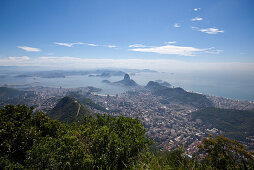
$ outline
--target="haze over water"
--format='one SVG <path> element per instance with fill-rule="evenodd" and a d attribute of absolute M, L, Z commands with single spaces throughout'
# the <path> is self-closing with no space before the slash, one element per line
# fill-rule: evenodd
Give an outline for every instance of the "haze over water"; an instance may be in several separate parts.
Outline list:
<path fill-rule="evenodd" d="M 235 99 L 242 100 L 254 101 L 254 77 L 244 74 L 239 74 L 215 72 L 197 72 L 190 72 L 186 73 L 180 72 L 165 72 L 145 73 L 143 72 L 139 73 L 131 74 L 131 79 L 135 80 L 138 84 L 144 86 L 150 81 L 161 80 L 169 82 L 172 86 L 177 87 L 181 87 L 187 90 L 200 93 L 218 96 Z M 67 76 L 64 78 L 46 78 L 34 77 L 18 78 L 16 77 L 0 78 L 0 85 L 8 84 L 11 85 L 18 85 L 31 84 L 35 86 L 61 87 L 70 88 L 92 86 L 103 89 L 102 94 L 115 94 L 124 92 L 130 89 L 119 86 L 115 86 L 102 83 L 102 80 L 106 79 L 112 82 L 118 81 L 124 78 L 121 76 L 113 76 L 109 78 L 97 77 L 88 77 L 88 75 L 77 75 L 73 76 Z"/>

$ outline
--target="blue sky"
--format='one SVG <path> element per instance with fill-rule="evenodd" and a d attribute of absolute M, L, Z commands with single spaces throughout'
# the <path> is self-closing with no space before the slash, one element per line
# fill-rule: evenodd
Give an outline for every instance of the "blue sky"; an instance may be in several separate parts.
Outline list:
<path fill-rule="evenodd" d="M 87 67 L 145 67 L 158 68 L 162 67 L 197 68 L 210 68 L 247 69 L 253 71 L 254 61 L 254 14 L 253 10 L 254 0 L 129 0 L 32 0 L 0 0 L 0 65 L 40 66 Z"/>

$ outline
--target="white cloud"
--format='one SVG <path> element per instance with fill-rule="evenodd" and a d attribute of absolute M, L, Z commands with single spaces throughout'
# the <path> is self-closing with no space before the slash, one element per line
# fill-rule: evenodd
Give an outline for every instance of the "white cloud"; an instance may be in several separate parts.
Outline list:
<path fill-rule="evenodd" d="M 133 44 L 128 46 L 131 48 L 135 48 L 138 47 L 136 48 L 141 47 L 147 47 L 145 45 L 141 44 Z"/>
<path fill-rule="evenodd" d="M 17 48 L 19 48 L 28 52 L 39 52 L 40 50 L 40 49 L 26 46 L 17 46 Z"/>
<path fill-rule="evenodd" d="M 7 58 L 11 61 L 22 61 L 31 59 L 27 56 L 24 56 L 20 57 L 9 57 Z"/>
<path fill-rule="evenodd" d="M 196 18 L 192 18 L 191 21 L 200 21 L 204 19 L 200 17 L 194 17 Z"/>
<path fill-rule="evenodd" d="M 195 53 L 201 52 L 206 50 L 204 49 L 200 49 L 192 47 L 188 47 L 172 45 L 163 45 L 165 46 L 161 46 L 146 48 L 134 48 L 129 50 L 131 51 L 144 52 L 148 52 L 162 54 L 176 55 L 185 56 L 193 56 L 197 54 Z"/>
<path fill-rule="evenodd" d="M 54 44 L 67 47 L 73 47 L 75 45 L 85 45 L 93 47 L 100 47 L 98 46 L 102 47 L 115 48 L 118 46 L 112 45 L 100 45 L 92 43 L 77 42 L 75 43 L 63 43 L 55 42 Z"/>
<path fill-rule="evenodd" d="M 175 41 L 171 41 L 167 42 L 164 43 L 168 44 L 174 44 L 178 42 Z"/>
<path fill-rule="evenodd" d="M 198 11 L 202 8 L 195 8 L 192 10 L 197 11 Z"/>
<path fill-rule="evenodd" d="M 206 53 L 213 54 L 219 54 L 225 50 L 219 50 L 214 48 L 216 47 L 210 47 L 212 48 L 207 48 L 206 51 Z"/>
<path fill-rule="evenodd" d="M 30 58 L 27 56 L 15 57 L 11 56 L 11 57 L 4 58 L 0 58 L 0 66 L 4 66 L 17 65 L 23 65 L 21 64 L 26 63 L 30 61 Z"/>
<path fill-rule="evenodd" d="M 129 49 L 130 51 L 143 52 L 147 52 L 161 54 L 175 55 L 186 56 L 194 56 L 198 54 L 203 53 L 218 54 L 224 50 L 218 50 L 213 47 L 207 48 L 202 49 L 193 47 L 183 46 L 171 45 L 176 43 L 176 41 L 169 41 L 171 42 L 166 42 L 165 41 L 166 45 L 158 46 L 146 46 L 142 47 L 136 46 L 130 46 L 133 48 Z"/>
<path fill-rule="evenodd" d="M 199 29 L 199 31 L 209 34 L 213 34 L 224 33 L 224 30 L 220 30 L 217 28 L 207 28 L 205 29 Z"/>
<path fill-rule="evenodd" d="M 55 42 L 54 44 L 67 47 L 71 47 L 75 45 L 83 45 L 84 43 L 83 42 L 71 43 L 63 43 Z"/>
<path fill-rule="evenodd" d="M 213 34 L 224 33 L 224 30 L 219 30 L 218 28 L 212 27 L 214 28 L 209 28 L 201 29 L 197 27 L 190 27 L 194 30 L 195 30 L 205 33 L 209 34 Z"/>
<path fill-rule="evenodd" d="M 99 46 L 102 47 L 114 48 L 118 47 L 114 45 L 101 45 L 89 43 L 90 44 L 86 44 L 89 46 L 93 46 L 94 47 L 98 46 L 99 48 Z"/>
<path fill-rule="evenodd" d="M 176 22 L 173 26 L 176 28 L 182 27 L 177 23 Z"/>
<path fill-rule="evenodd" d="M 94 44 L 90 43 L 86 45 L 90 46 L 94 46 L 92 47 L 99 46 L 99 45 Z"/>
<path fill-rule="evenodd" d="M 105 47 L 112 48 L 116 48 L 118 46 L 112 45 L 104 45 Z"/>

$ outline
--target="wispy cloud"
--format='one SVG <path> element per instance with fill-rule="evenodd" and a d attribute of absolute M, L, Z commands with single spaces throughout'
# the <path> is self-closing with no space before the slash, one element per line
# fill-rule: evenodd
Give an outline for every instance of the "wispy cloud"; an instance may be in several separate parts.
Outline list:
<path fill-rule="evenodd" d="M 9 57 L 7 58 L 11 61 L 22 61 L 31 59 L 27 56 L 24 56 L 20 57 Z"/>
<path fill-rule="evenodd" d="M 205 29 L 200 29 L 199 31 L 209 34 L 213 34 L 224 33 L 224 30 L 220 30 L 217 28 L 207 28 Z"/>
<path fill-rule="evenodd" d="M 28 52 L 39 52 L 40 50 L 40 49 L 26 46 L 17 46 L 17 48 L 19 48 Z"/>
<path fill-rule="evenodd" d="M 204 19 L 200 17 L 194 17 L 196 18 L 192 18 L 191 21 L 200 21 Z"/>
<path fill-rule="evenodd" d="M 104 45 L 105 47 L 112 48 L 116 48 L 118 46 L 112 45 Z"/>
<path fill-rule="evenodd" d="M 71 47 L 75 45 L 83 45 L 84 43 L 83 42 L 69 43 L 63 43 L 55 42 L 54 44 L 67 47 Z"/>
<path fill-rule="evenodd" d="M 118 46 L 112 45 L 102 45 L 90 43 L 87 43 L 86 45 L 95 47 L 99 46 L 97 47 L 103 47 L 112 48 L 116 48 Z"/>
<path fill-rule="evenodd" d="M 206 53 L 215 54 L 219 54 L 225 50 L 219 50 L 214 48 L 216 47 L 210 47 L 212 48 L 207 48 L 206 51 Z"/>
<path fill-rule="evenodd" d="M 132 51 L 141 52 L 147 52 L 161 54 L 175 55 L 186 56 L 195 56 L 198 54 L 203 53 L 218 54 L 223 50 L 216 50 L 214 47 L 201 49 L 199 48 L 184 46 L 182 46 L 170 45 L 176 43 L 175 41 L 171 42 L 166 42 L 167 45 L 151 47 L 145 46 L 147 47 L 136 47 L 138 48 L 132 47 L 134 48 L 128 50 Z"/>
<path fill-rule="evenodd" d="M 63 43 L 55 42 L 54 44 L 67 47 L 73 47 L 75 45 L 85 45 L 93 47 L 100 47 L 98 46 L 102 47 L 115 48 L 118 46 L 112 45 L 102 45 L 91 43 L 78 42 L 74 43 Z"/>
<path fill-rule="evenodd" d="M 198 11 L 202 8 L 195 8 L 192 10 L 197 11 Z"/>
<path fill-rule="evenodd" d="M 86 44 L 89 46 L 94 46 L 92 47 L 98 46 L 100 46 L 95 44 L 91 43 Z"/>
<path fill-rule="evenodd" d="M 138 48 L 128 49 L 131 51 L 142 52 L 146 52 L 162 54 L 176 55 L 185 56 L 192 56 L 196 55 L 197 52 L 201 52 L 206 50 L 204 49 L 200 49 L 192 47 L 188 47 L 172 45 L 165 45 L 163 46 L 152 47 L 146 48 Z"/>
<path fill-rule="evenodd" d="M 141 44 L 133 44 L 128 46 L 131 48 L 135 48 L 138 47 L 136 48 L 141 47 L 147 47 L 145 45 Z"/>
<path fill-rule="evenodd" d="M 177 23 L 176 22 L 173 26 L 176 28 L 182 27 Z"/>
<path fill-rule="evenodd" d="M 168 41 L 170 42 L 165 42 L 165 44 L 174 44 L 178 42 L 175 41 Z"/>
<path fill-rule="evenodd" d="M 193 30 L 195 30 L 205 33 L 209 34 L 213 34 L 224 33 L 224 30 L 219 30 L 219 29 L 214 27 L 212 28 L 205 28 L 201 29 L 197 27 L 192 27 Z"/>
<path fill-rule="evenodd" d="M 18 57 L 11 56 L 11 57 L 4 58 L 0 58 L 0 66 L 4 66 L 15 65 L 22 65 L 23 63 L 27 63 L 31 60 L 30 59 L 28 56 L 24 56 Z"/>

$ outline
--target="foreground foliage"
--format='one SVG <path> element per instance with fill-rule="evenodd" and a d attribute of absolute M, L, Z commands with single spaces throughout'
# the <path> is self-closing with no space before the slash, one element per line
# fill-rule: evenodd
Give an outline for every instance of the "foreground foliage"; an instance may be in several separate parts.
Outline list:
<path fill-rule="evenodd" d="M 199 147 L 200 151 L 207 155 L 205 155 L 205 157 L 204 162 L 209 165 L 212 165 L 213 168 L 220 169 L 249 169 L 254 168 L 254 157 L 253 153 L 250 153 L 246 151 L 244 146 L 238 143 L 237 141 L 231 140 L 222 136 L 217 136 L 213 139 L 210 135 L 208 138 L 204 138 L 201 145 L 199 145 Z"/>
<path fill-rule="evenodd" d="M 91 117 L 86 117 L 85 121 L 79 124 L 75 123 L 68 125 L 49 118 L 43 113 L 33 113 L 31 108 L 24 106 L 20 106 L 6 105 L 0 112 L 0 125 L 1 129 L 0 142 L 0 151 L 1 155 L 0 162 L 0 167 L 5 169 L 20 168 L 45 169 L 105 169 L 129 169 L 135 166 L 140 162 L 147 162 L 149 155 L 149 151 L 148 147 L 150 142 L 145 136 L 145 130 L 139 120 L 123 117 L 116 118 L 104 115 L 97 118 Z"/>
<path fill-rule="evenodd" d="M 200 146 L 200 152 L 196 157 L 190 158 L 185 154 L 184 150 L 180 148 L 172 152 L 161 152 L 151 153 L 149 150 L 150 141 L 145 137 L 145 130 L 139 120 L 120 116 L 117 118 L 105 115 L 101 116 L 99 115 L 95 118 L 91 116 L 85 117 L 83 122 L 75 123 L 68 125 L 49 118 L 43 113 L 33 113 L 33 108 L 29 108 L 25 106 L 19 106 L 7 105 L 0 110 L 0 169 L 157 169 L 253 169 L 254 165 L 254 158 L 252 153 L 247 152 L 243 146 L 237 142 L 233 141 L 221 136 L 204 138 Z"/>
<path fill-rule="evenodd" d="M 183 148 L 179 148 L 174 151 L 170 152 L 159 152 L 154 155 L 151 160 L 149 167 L 152 169 L 201 169 L 199 170 L 208 169 L 231 169 L 229 170 L 236 169 L 254 169 L 254 154 L 246 151 L 244 146 L 238 143 L 237 141 L 231 140 L 222 136 L 218 136 L 214 137 L 210 136 L 208 138 L 204 138 L 199 146 L 199 152 L 191 158 L 186 155 Z"/>

